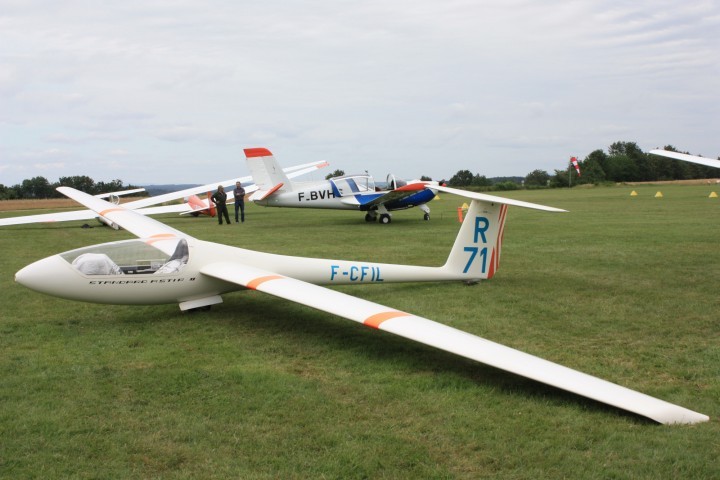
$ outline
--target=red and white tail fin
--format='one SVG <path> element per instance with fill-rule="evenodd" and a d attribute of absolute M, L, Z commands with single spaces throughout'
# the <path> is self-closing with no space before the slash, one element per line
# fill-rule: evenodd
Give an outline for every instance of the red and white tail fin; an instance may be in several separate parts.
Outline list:
<path fill-rule="evenodd" d="M 473 199 L 467 213 L 449 256 L 443 268 L 467 276 L 468 281 L 472 281 L 492 278 L 499 268 L 504 228 L 508 206 L 500 203 L 488 202 Z"/>
<path fill-rule="evenodd" d="M 293 190 L 293 185 L 283 170 L 278 164 L 271 152 L 265 148 L 250 148 L 244 150 L 249 170 L 258 189 L 250 198 L 250 200 L 258 200 L 266 197 L 279 190 L 286 192 Z"/>

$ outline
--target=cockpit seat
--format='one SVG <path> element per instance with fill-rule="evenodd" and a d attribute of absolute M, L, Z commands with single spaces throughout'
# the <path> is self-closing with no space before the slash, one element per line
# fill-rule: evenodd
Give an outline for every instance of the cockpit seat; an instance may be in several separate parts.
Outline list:
<path fill-rule="evenodd" d="M 189 248 L 185 239 L 181 239 L 178 244 L 173 254 L 165 264 L 164 264 L 153 273 L 157 274 L 165 274 L 177 272 L 187 263 L 189 255 Z"/>
<path fill-rule="evenodd" d="M 72 265 L 85 275 L 122 275 L 123 273 L 119 266 L 105 254 L 99 253 L 85 253 L 78 256 L 72 263 Z"/>

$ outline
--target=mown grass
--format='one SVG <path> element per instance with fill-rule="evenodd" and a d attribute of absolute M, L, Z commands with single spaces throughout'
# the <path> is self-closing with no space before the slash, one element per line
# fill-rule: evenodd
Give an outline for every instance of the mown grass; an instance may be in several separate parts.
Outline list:
<path fill-rule="evenodd" d="M 79 229 L 82 222 L 0 228 L 0 341 L 1 347 L 0 478 L 719 478 L 720 330 L 718 288 L 720 277 L 720 202 L 707 198 L 712 186 L 631 187 L 511 192 L 508 196 L 569 209 L 569 214 L 550 214 L 511 207 L 506 229 L 501 268 L 493 280 L 469 287 L 459 283 L 396 284 L 341 287 L 347 293 L 425 316 L 710 415 L 711 422 L 692 426 L 665 426 L 558 390 L 300 306 L 248 291 L 225 295 L 225 302 L 208 312 L 184 315 L 174 306 L 106 306 L 72 302 L 40 295 L 13 283 L 13 272 L 38 258 L 73 248 L 131 236 L 105 228 Z M 463 200 L 446 194 L 431 204 L 433 220 L 424 223 L 418 209 L 395 213 L 392 225 L 366 224 L 357 213 L 249 207 L 245 225 L 218 226 L 214 219 L 165 216 L 162 221 L 200 238 L 278 253 L 428 265 L 442 265 L 457 232 L 456 208 Z"/>

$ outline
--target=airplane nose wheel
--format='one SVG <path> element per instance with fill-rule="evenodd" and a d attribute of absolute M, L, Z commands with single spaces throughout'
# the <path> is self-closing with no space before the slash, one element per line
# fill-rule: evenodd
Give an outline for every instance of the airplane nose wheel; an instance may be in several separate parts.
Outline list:
<path fill-rule="evenodd" d="M 424 219 L 425 221 L 429 221 L 430 219 L 430 215 L 429 213 L 425 213 L 424 215 Z"/>
<path fill-rule="evenodd" d="M 391 218 L 389 214 L 381 214 L 379 218 L 381 224 L 388 224 L 391 222 Z"/>

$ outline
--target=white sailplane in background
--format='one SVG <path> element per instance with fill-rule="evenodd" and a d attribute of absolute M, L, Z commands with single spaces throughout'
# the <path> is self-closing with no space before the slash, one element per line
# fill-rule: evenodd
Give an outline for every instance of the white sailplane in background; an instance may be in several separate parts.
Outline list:
<path fill-rule="evenodd" d="M 427 203 L 434 199 L 440 182 L 418 180 L 406 181 L 397 179 L 391 174 L 387 176 L 387 188 L 383 189 L 377 187 L 372 176 L 368 174 L 343 175 L 326 180 L 310 182 L 293 182 L 284 174 L 271 152 L 265 148 L 250 148 L 244 150 L 250 172 L 259 188 L 249 199 L 258 205 L 272 207 L 308 208 L 325 209 L 350 210 L 365 212 L 365 221 L 372 222 L 378 220 L 383 224 L 391 223 L 391 212 L 416 207 L 424 212 L 424 220 L 430 220 L 430 210 Z"/>
<path fill-rule="evenodd" d="M 223 301 L 220 295 L 231 291 L 251 289 L 308 306 L 474 360 L 647 417 L 661 423 L 692 423 L 709 421 L 707 416 L 693 411 L 525 353 L 425 318 L 332 290 L 320 285 L 367 284 L 383 285 L 392 282 L 462 281 L 473 282 L 493 277 L 499 265 L 504 226 L 508 205 L 558 212 L 563 210 L 484 194 L 459 191 L 472 202 L 445 264 L 439 267 L 431 267 L 297 257 L 265 253 L 199 240 L 149 217 L 66 187 L 59 187 L 59 191 L 136 235 L 138 239 L 122 241 L 82 248 L 51 256 L 27 266 L 16 273 L 15 281 L 35 291 L 72 300 L 114 304 L 153 304 L 178 303 L 182 310 L 205 308 Z"/>
<path fill-rule="evenodd" d="M 720 160 L 691 155 L 667 150 L 653 149 L 649 153 L 657 155 L 675 159 L 685 161 L 702 165 L 710 167 L 720 168 Z"/>
<path fill-rule="evenodd" d="M 228 195 L 228 202 L 233 202 L 232 190 L 238 180 L 242 183 L 247 193 L 252 193 L 258 189 L 251 176 L 245 176 L 212 183 L 124 203 L 124 208 L 134 210 L 144 215 L 175 213 L 182 215 L 190 214 L 196 216 L 201 213 L 210 213 L 214 216 L 214 207 L 208 199 L 202 199 L 196 196 L 216 189 L 218 185 L 223 185 Z M 36 223 L 87 220 L 95 218 L 102 223 L 116 229 L 121 228 L 110 219 L 91 210 L 81 210 L 4 218 L 0 220 L 0 227 L 5 226 Z M 317 161 L 309 163 L 286 168 L 284 171 L 289 178 L 294 178 L 328 166 L 326 161 Z M 188 199 L 183 203 L 170 205 L 158 206 L 163 203 L 174 201 L 180 199 Z M 111 198 L 117 199 L 117 195 L 124 192 L 115 192 Z M 135 193 L 144 189 L 125 191 Z"/>

